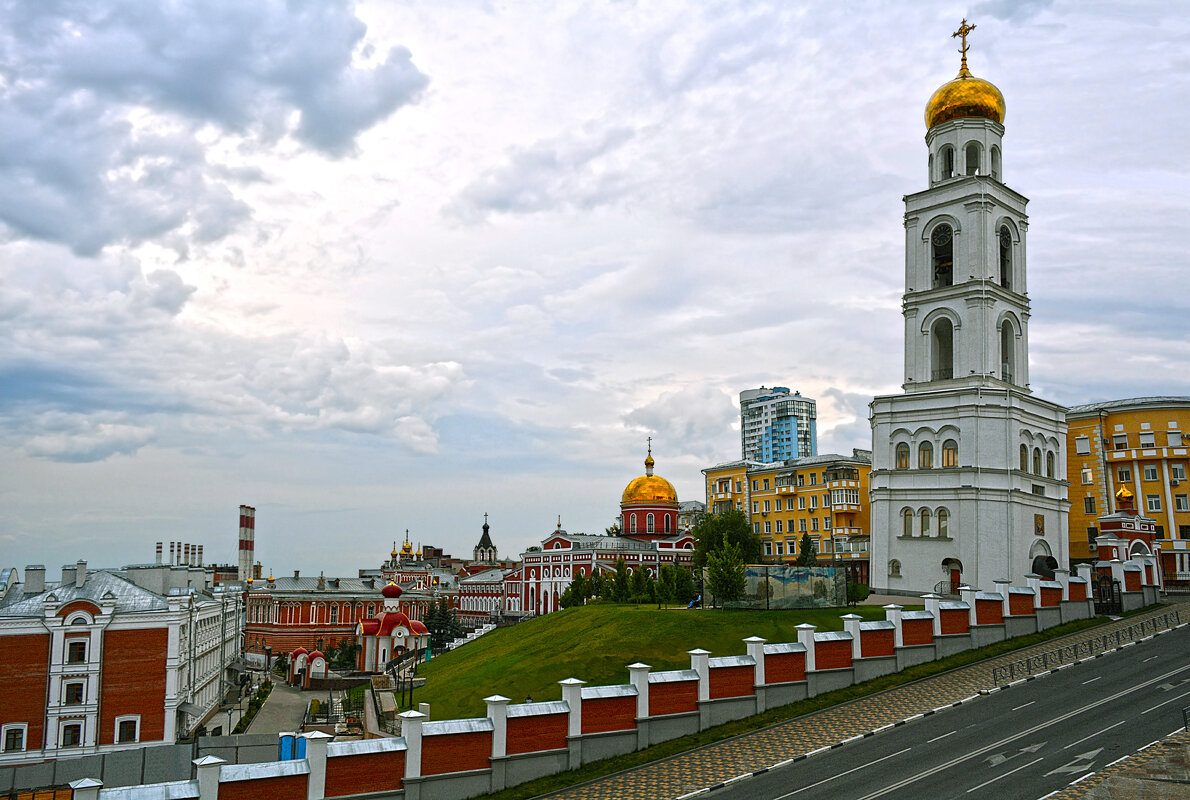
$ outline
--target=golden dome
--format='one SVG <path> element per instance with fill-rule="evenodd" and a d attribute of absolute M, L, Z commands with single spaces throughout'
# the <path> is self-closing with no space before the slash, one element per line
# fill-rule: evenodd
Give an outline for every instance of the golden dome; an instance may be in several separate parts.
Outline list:
<path fill-rule="evenodd" d="M 632 480 L 625 489 L 622 496 L 622 504 L 645 503 L 656 503 L 677 504 L 677 496 L 675 488 L 668 480 L 656 475 L 643 475 Z"/>
<path fill-rule="evenodd" d="M 936 90 L 927 104 L 925 118 L 928 129 L 945 122 L 962 118 L 985 118 L 1002 124 L 1005 114 L 1005 102 L 1002 94 L 997 87 L 987 81 L 973 76 L 967 68 L 967 35 L 975 29 L 976 25 L 968 25 L 965 18 L 953 37 L 962 37 L 961 64 L 957 77 Z"/>
<path fill-rule="evenodd" d="M 1134 496 L 1127 486 L 1122 484 L 1118 490 L 1115 495 L 1116 498 L 1122 500 L 1126 499 L 1130 499 Z"/>
<path fill-rule="evenodd" d="M 925 118 L 928 129 L 945 122 L 962 118 L 985 118 L 1002 124 L 1006 108 L 1003 95 L 997 87 L 988 81 L 974 77 L 964 65 L 956 78 L 945 84 L 935 91 L 926 107 Z"/>

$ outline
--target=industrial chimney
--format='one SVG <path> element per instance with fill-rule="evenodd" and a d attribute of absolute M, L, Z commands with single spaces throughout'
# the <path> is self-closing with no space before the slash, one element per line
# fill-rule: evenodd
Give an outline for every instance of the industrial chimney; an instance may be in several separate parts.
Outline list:
<path fill-rule="evenodd" d="M 255 508 L 241 504 L 239 508 L 239 556 L 237 577 L 240 582 L 245 583 L 252 575 L 252 568 L 254 561 L 254 542 Z"/>

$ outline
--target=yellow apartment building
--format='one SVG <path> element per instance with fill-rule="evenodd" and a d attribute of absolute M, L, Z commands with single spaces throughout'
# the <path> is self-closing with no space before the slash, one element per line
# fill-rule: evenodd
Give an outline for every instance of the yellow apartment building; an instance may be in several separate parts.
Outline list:
<path fill-rule="evenodd" d="M 1170 540 L 1190 540 L 1190 483 L 1186 483 L 1190 440 L 1190 397 L 1145 397 L 1074 406 L 1067 411 L 1067 448 L 1070 509 L 1069 530 L 1071 559 L 1091 559 L 1090 539 L 1098 535 L 1097 517 L 1114 512 L 1114 496 L 1120 485 L 1126 485 L 1135 496 L 1138 510 L 1157 522 L 1158 537 Z"/>
<path fill-rule="evenodd" d="M 808 533 L 814 542 L 818 558 L 823 563 L 840 561 L 847 565 L 853 582 L 867 583 L 870 530 L 868 490 L 872 456 L 868 450 L 854 450 L 851 456 L 828 454 L 770 463 L 742 460 L 724 463 L 705 469 L 708 511 L 715 514 L 734 509 L 744 512 L 763 545 L 766 561 L 791 564 L 797 557 L 801 537 Z"/>

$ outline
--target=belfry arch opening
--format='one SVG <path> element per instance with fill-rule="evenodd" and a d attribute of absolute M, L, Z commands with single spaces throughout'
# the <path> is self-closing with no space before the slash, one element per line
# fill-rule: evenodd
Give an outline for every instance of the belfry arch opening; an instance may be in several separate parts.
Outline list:
<path fill-rule="evenodd" d="M 1000 345 L 1001 379 L 1007 382 L 1015 384 L 1015 331 L 1010 321 L 1004 320 L 1000 327 Z"/>
<path fill-rule="evenodd" d="M 953 285 L 953 230 L 950 225 L 940 224 L 933 231 L 931 235 L 932 259 L 932 288 L 939 288 Z"/>
<path fill-rule="evenodd" d="M 952 322 L 947 317 L 942 317 L 935 322 L 931 330 L 931 380 L 938 380 L 950 379 L 954 377 L 953 351 L 953 342 L 954 334 Z"/>
<path fill-rule="evenodd" d="M 999 229 L 998 235 L 999 251 L 999 282 L 1002 287 L 1008 289 L 1012 289 L 1012 235 L 1007 225 L 1002 225 Z"/>

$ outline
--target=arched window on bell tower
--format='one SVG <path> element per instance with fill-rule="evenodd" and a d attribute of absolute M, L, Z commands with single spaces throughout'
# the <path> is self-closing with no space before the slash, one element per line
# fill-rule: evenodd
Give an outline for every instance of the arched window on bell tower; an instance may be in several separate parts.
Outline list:
<path fill-rule="evenodd" d="M 947 224 L 941 224 L 933 229 L 931 236 L 932 262 L 932 288 L 939 288 L 953 285 L 953 229 Z"/>
<path fill-rule="evenodd" d="M 993 145 L 990 150 L 990 165 L 991 177 L 997 181 L 1001 181 L 1001 156 L 999 147 Z"/>
<path fill-rule="evenodd" d="M 950 379 L 954 377 L 953 353 L 953 327 L 951 321 L 945 317 L 941 317 L 934 324 L 931 330 L 931 380 L 938 380 Z"/>
<path fill-rule="evenodd" d="M 1011 322 L 1005 318 L 1000 327 L 1000 357 L 1001 363 L 1000 367 L 1002 380 L 1011 383 L 1015 382 L 1015 331 Z"/>
<path fill-rule="evenodd" d="M 939 153 L 940 171 L 939 176 L 939 180 L 946 180 L 955 176 L 955 151 L 953 147 L 947 145 L 942 147 Z"/>
<path fill-rule="evenodd" d="M 1012 289 L 1012 235 L 1007 225 L 1002 225 L 999 229 L 998 237 L 999 243 L 999 282 L 1002 287 L 1008 289 Z"/>
<path fill-rule="evenodd" d="M 979 174 L 980 160 L 980 147 L 978 143 L 974 142 L 969 142 L 965 148 L 965 174 L 971 176 Z"/>

